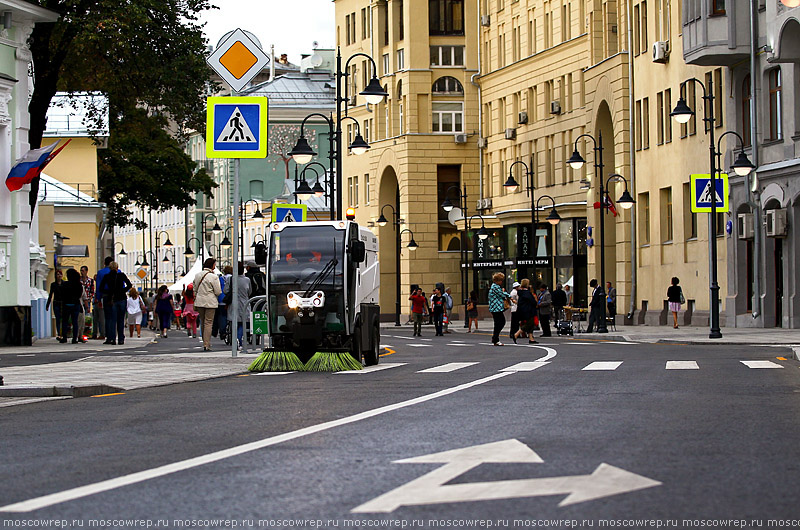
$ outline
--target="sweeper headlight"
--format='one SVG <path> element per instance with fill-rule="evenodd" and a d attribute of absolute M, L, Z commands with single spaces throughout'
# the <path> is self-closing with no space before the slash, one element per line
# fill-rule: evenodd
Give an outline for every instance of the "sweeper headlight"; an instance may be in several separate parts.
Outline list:
<path fill-rule="evenodd" d="M 291 309 L 297 309 L 300 304 L 300 298 L 293 293 L 288 293 L 287 298 L 288 307 Z"/>
<path fill-rule="evenodd" d="M 302 295 L 306 293 L 291 292 L 287 294 L 287 302 L 290 309 L 310 309 L 314 307 L 323 307 L 325 302 L 325 296 L 323 291 L 315 291 L 310 297 L 306 298 Z"/>

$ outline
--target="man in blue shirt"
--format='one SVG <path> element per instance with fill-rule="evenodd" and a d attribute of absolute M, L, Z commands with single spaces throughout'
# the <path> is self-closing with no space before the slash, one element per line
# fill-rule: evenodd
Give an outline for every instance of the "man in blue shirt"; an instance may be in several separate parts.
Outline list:
<path fill-rule="evenodd" d="M 109 265 L 113 261 L 113 257 L 105 257 L 104 262 L 105 268 L 98 271 L 96 276 L 95 304 L 102 309 L 105 320 L 105 337 L 107 338 L 115 335 L 116 331 L 114 327 L 115 323 L 114 314 L 113 315 L 114 308 L 113 303 L 105 304 L 103 302 L 104 296 L 108 296 L 112 293 L 106 293 L 101 290 L 101 286 L 103 283 L 103 278 L 110 272 Z"/>
<path fill-rule="evenodd" d="M 227 323 L 228 323 L 227 307 L 225 303 L 225 283 L 231 279 L 233 270 L 231 266 L 225 266 L 223 269 L 223 274 L 219 279 L 220 281 L 221 293 L 218 297 L 219 306 L 217 310 L 212 328 L 212 336 L 216 337 L 219 333 L 219 338 L 224 341 L 226 338 Z"/>

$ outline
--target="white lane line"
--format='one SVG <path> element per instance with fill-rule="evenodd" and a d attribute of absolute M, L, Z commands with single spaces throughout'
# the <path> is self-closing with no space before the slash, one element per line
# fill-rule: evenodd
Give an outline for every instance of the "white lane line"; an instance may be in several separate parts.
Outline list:
<path fill-rule="evenodd" d="M 377 408 L 346 417 L 297 430 L 287 433 L 208 454 L 107 480 L 23 501 L 0 507 L 0 512 L 28 512 L 130 485 L 236 456 L 341 426 L 378 416 L 390 412 L 422 403 L 493 381 L 512 374 L 514 372 L 504 372 L 401 402 Z"/>
<path fill-rule="evenodd" d="M 363 368 L 362 370 L 349 370 L 345 371 L 335 372 L 335 374 L 353 374 L 358 375 L 380 371 L 397 367 L 404 365 L 408 363 L 381 363 L 381 364 Z"/>
<path fill-rule="evenodd" d="M 599 361 L 595 362 L 592 362 L 581 370 L 588 371 L 612 371 L 617 369 L 622 363 L 622 361 Z"/>
<path fill-rule="evenodd" d="M 418 340 L 425 341 L 433 341 L 433 339 L 428 338 L 424 338 L 418 337 Z"/>
<path fill-rule="evenodd" d="M 147 353 L 147 350 L 135 350 L 136 353 Z"/>
<path fill-rule="evenodd" d="M 639 344 L 635 342 L 619 341 L 597 341 L 606 344 L 617 344 L 630 345 L 634 345 Z"/>
<path fill-rule="evenodd" d="M 696 361 L 666 361 L 666 370 L 693 370 L 700 369 Z"/>
<path fill-rule="evenodd" d="M 293 373 L 297 373 L 294 371 L 287 371 L 283 372 L 263 372 L 251 374 L 251 375 L 260 376 L 282 375 L 292 374 Z"/>
<path fill-rule="evenodd" d="M 36 355 L 37 354 L 18 354 L 15 356 L 20 357 L 32 357 Z"/>
<path fill-rule="evenodd" d="M 384 348 L 394 348 L 394 346 L 389 344 L 381 344 L 381 347 Z"/>
<path fill-rule="evenodd" d="M 771 361 L 763 360 L 758 361 L 739 361 L 743 364 L 752 369 L 764 369 L 781 368 L 785 367 L 781 365 Z"/>
<path fill-rule="evenodd" d="M 418 371 L 417 373 L 447 373 L 478 364 L 478 362 L 454 362 Z"/>
<path fill-rule="evenodd" d="M 567 341 L 569 342 L 564 342 L 565 345 L 594 345 L 599 343 L 597 342 L 577 342 Z"/>
<path fill-rule="evenodd" d="M 537 361 L 531 361 L 529 362 L 522 362 L 500 370 L 500 372 L 509 372 L 528 371 L 532 371 L 551 363 L 547 362 Z"/>
<path fill-rule="evenodd" d="M 412 344 L 408 344 L 405 346 L 414 347 L 432 347 L 432 345 L 428 344 L 422 344 L 410 343 Z"/>

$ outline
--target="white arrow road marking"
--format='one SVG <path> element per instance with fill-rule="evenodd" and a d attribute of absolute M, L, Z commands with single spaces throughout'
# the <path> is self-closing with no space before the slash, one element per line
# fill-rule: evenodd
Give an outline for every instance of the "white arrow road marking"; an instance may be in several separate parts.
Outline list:
<path fill-rule="evenodd" d="M 598 361 L 591 363 L 582 369 L 584 371 L 612 371 L 617 369 L 622 363 L 621 361 Z"/>
<path fill-rule="evenodd" d="M 391 512 L 402 506 L 424 505 L 558 495 L 568 495 L 558 506 L 564 506 L 661 485 L 660 482 L 602 463 L 591 475 L 585 475 L 473 483 L 469 484 L 443 485 L 483 463 L 543 463 L 542 459 L 532 450 L 516 439 L 502 441 L 396 461 L 395 463 L 441 463 L 445 465 L 353 509 L 353 513 Z"/>
<path fill-rule="evenodd" d="M 687 369 L 692 370 L 700 369 L 696 361 L 666 361 L 666 370 L 685 370 Z"/>
<path fill-rule="evenodd" d="M 752 369 L 762 369 L 781 368 L 785 368 L 781 365 L 771 361 L 763 360 L 758 361 L 741 361 L 741 363 L 747 366 Z"/>
<path fill-rule="evenodd" d="M 418 373 L 446 373 L 455 371 L 464 368 L 478 364 L 478 362 L 454 362 L 418 371 Z"/>

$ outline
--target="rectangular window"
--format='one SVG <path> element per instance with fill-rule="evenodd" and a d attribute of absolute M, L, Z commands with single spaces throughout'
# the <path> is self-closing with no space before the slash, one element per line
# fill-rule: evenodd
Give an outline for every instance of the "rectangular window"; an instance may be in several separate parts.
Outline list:
<path fill-rule="evenodd" d="M 404 9 L 403 0 L 395 0 L 396 8 L 396 12 L 398 24 L 398 40 L 404 40 Z"/>
<path fill-rule="evenodd" d="M 369 35 L 369 8 L 364 8 L 361 10 L 362 26 L 362 40 L 366 39 Z"/>
<path fill-rule="evenodd" d="M 778 140 L 782 139 L 782 100 L 781 96 L 782 86 L 781 71 L 779 67 L 768 72 L 769 108 L 769 140 Z"/>
<path fill-rule="evenodd" d="M 644 98 L 642 104 L 642 149 L 649 149 L 649 128 L 650 124 L 649 111 L 649 98 Z"/>
<path fill-rule="evenodd" d="M 633 33 L 634 55 L 637 56 L 641 53 L 641 49 L 640 42 L 641 44 L 640 33 L 640 9 L 639 5 L 634 6 L 633 23 Z"/>
<path fill-rule="evenodd" d="M 672 120 L 670 115 L 669 115 L 672 109 L 671 100 L 671 89 L 666 89 L 664 92 L 664 116 L 665 132 L 664 130 L 665 138 L 664 137 L 665 143 L 670 143 L 672 140 Z"/>
<path fill-rule="evenodd" d="M 383 54 L 383 73 L 384 75 L 388 75 L 392 73 L 390 69 L 391 68 L 390 63 L 390 57 L 388 53 L 387 54 Z"/>
<path fill-rule="evenodd" d="M 640 232 L 639 237 L 641 245 L 650 245 L 650 216 L 649 193 L 641 193 L 637 202 L 639 209 L 639 217 L 641 220 L 639 227 Z"/>
<path fill-rule="evenodd" d="M 635 110 L 634 121 L 636 130 L 635 131 L 635 149 L 638 151 L 642 149 L 642 101 L 640 100 L 635 102 Z"/>
<path fill-rule="evenodd" d="M 351 36 L 350 15 L 346 15 L 346 45 L 350 45 L 351 43 Z"/>
<path fill-rule="evenodd" d="M 725 0 L 711 0 L 711 15 L 717 16 L 726 14 L 725 5 Z"/>
<path fill-rule="evenodd" d="M 742 90 L 742 133 L 743 143 L 745 147 L 749 147 L 751 144 L 751 110 L 750 106 L 752 102 L 751 81 L 750 75 L 747 75 L 743 81 Z"/>
<path fill-rule="evenodd" d="M 723 84 L 722 69 L 718 68 L 713 71 L 714 87 L 714 106 L 715 126 L 718 128 L 723 126 Z"/>
<path fill-rule="evenodd" d="M 404 49 L 400 49 L 396 51 L 397 57 L 397 67 L 398 71 L 403 70 L 404 70 L 405 66 L 404 65 Z"/>
<path fill-rule="evenodd" d="M 364 194 L 365 192 L 364 199 L 365 206 L 370 204 L 370 175 L 365 173 L 364 178 L 364 189 L 365 187 Z"/>
<path fill-rule="evenodd" d="M 362 136 L 364 140 L 368 143 L 369 143 L 371 139 L 370 136 L 370 120 L 368 119 L 363 121 L 363 134 Z"/>
<path fill-rule="evenodd" d="M 657 145 L 662 145 L 664 142 L 664 95 L 662 91 L 657 94 Z"/>
<path fill-rule="evenodd" d="M 687 101 L 690 108 L 695 110 L 695 113 L 692 117 L 688 123 L 688 135 L 695 135 L 697 131 L 697 100 L 696 95 L 697 91 L 696 89 L 696 85 L 694 81 L 690 81 L 687 85 L 688 96 Z M 703 109 L 704 111 L 707 109 Z"/>
<path fill-rule="evenodd" d="M 646 1 L 643 0 L 641 4 L 641 37 L 642 41 L 641 48 L 642 52 L 646 54 L 649 52 L 648 27 L 647 6 Z"/>
<path fill-rule="evenodd" d="M 673 239 L 673 212 L 672 189 L 671 188 L 663 188 L 660 190 L 661 222 L 661 243 L 672 243 Z"/>
<path fill-rule="evenodd" d="M 432 102 L 432 132 L 455 133 L 463 132 L 463 103 L 457 102 Z"/>
<path fill-rule="evenodd" d="M 464 66 L 464 46 L 430 46 L 430 61 L 431 66 Z"/>
<path fill-rule="evenodd" d="M 429 31 L 430 35 L 464 35 L 464 19 L 463 0 L 429 0 Z"/>

